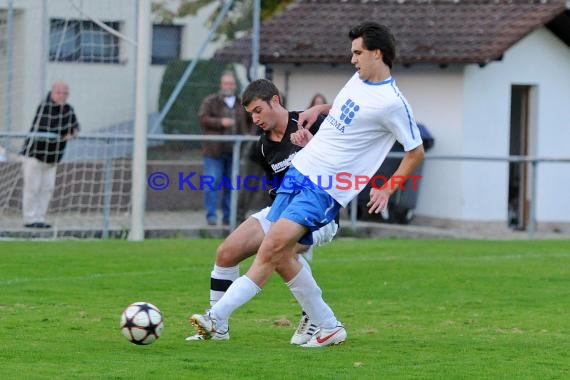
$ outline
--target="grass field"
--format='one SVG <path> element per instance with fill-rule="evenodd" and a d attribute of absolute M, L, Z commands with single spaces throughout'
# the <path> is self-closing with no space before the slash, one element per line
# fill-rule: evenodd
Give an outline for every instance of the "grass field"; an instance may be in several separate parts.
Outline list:
<path fill-rule="evenodd" d="M 300 379 L 570 379 L 570 241 L 485 241 L 373 240 L 337 241 L 316 250 L 312 268 L 327 300 L 349 332 L 345 345 L 323 349 L 305 349 L 288 344 L 299 317 L 299 309 L 287 289 L 276 275 L 258 296 L 232 316 L 230 342 L 187 342 L 183 339 L 193 332 L 187 321 L 190 314 L 202 311 L 207 305 L 210 273 L 217 240 L 153 240 L 140 243 L 115 241 L 0 242 L 0 375 L 2 379 Z M 164 335 L 151 346 L 135 346 L 122 337 L 118 325 L 120 314 L 129 303 L 144 300 L 159 306 L 165 317 Z M 275 320 L 290 319 L 292 326 L 277 326 Z"/>

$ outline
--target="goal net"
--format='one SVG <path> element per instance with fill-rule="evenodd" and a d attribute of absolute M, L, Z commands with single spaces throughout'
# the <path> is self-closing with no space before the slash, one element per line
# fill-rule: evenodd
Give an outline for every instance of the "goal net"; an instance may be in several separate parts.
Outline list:
<path fill-rule="evenodd" d="M 16 1 L 0 0 L 0 148 L 0 229 L 6 237 L 15 231 L 57 236 L 97 237 L 110 232 L 128 229 L 131 186 L 131 165 L 134 119 L 136 48 L 133 44 L 136 34 L 136 0 L 78 0 Z M 50 175 L 46 169 L 55 165 L 55 187 L 50 197 Z M 25 188 L 23 170 L 31 157 L 36 165 L 26 173 Z M 44 220 L 42 208 L 47 195 L 49 202 Z M 49 224 L 52 228 L 42 228 L 34 222 Z M 80 138 L 70 139 L 77 127 Z"/>
<path fill-rule="evenodd" d="M 0 0 L 0 168 L 0 237 L 126 237 L 131 229 L 131 213 L 137 215 L 140 202 L 131 200 L 133 181 L 132 174 L 136 86 L 137 0 Z M 181 173 L 201 172 L 203 165 L 201 140 L 186 137 L 202 133 L 197 114 L 202 101 L 206 96 L 219 91 L 221 74 L 228 69 L 234 71 L 238 80 L 237 94 L 247 85 L 247 72 L 244 66 L 236 68 L 228 63 L 210 59 L 227 38 L 211 39 L 212 24 L 224 17 L 235 30 L 234 12 L 250 13 L 252 1 L 236 2 L 231 15 L 227 11 L 234 2 L 224 1 L 200 2 L 199 12 L 182 15 L 177 6 L 189 2 L 185 0 L 155 1 L 159 3 L 179 14 L 167 22 L 155 12 L 151 15 L 152 33 L 147 82 L 148 100 L 148 133 L 153 134 L 173 134 L 177 138 L 147 141 L 147 174 L 158 171 L 176 178 Z M 177 229 L 190 224 L 199 228 L 205 223 L 203 191 L 178 191 L 174 185 L 163 191 L 146 187 L 146 211 L 144 223 L 146 229 Z M 56 165 L 55 186 L 47 207 L 45 219 L 38 217 L 38 222 L 50 224 L 51 228 L 24 227 L 37 221 L 27 217 L 29 201 L 40 199 L 49 192 L 49 183 L 42 183 L 32 198 L 26 168 L 31 158 L 42 164 Z M 78 138 L 69 139 L 75 127 L 70 107 L 59 105 L 51 86 L 62 81 L 68 86 L 66 102 L 72 107 L 79 129 Z M 38 180 L 40 171 L 32 171 L 31 182 Z M 237 30 L 251 30 L 251 25 L 237 25 Z M 226 36 L 231 34 L 226 28 L 219 35 Z"/>

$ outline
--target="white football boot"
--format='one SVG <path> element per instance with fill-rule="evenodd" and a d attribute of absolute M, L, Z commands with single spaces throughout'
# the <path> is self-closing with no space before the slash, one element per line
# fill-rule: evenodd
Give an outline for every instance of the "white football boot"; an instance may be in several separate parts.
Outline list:
<path fill-rule="evenodd" d="M 310 348 L 323 347 L 342 344 L 346 340 L 347 336 L 347 332 L 343 325 L 339 321 L 339 324 L 334 328 L 330 329 L 326 329 L 320 328 L 317 333 L 314 334 L 309 341 L 301 346 Z"/>
<path fill-rule="evenodd" d="M 196 330 L 197 334 L 186 339 L 187 341 L 200 340 L 229 340 L 229 329 L 227 322 L 223 323 L 213 318 L 209 312 L 205 314 L 195 314 L 190 317 L 190 322 Z"/>
<path fill-rule="evenodd" d="M 300 320 L 297 328 L 291 339 L 290 343 L 296 345 L 302 345 L 308 342 L 318 329 L 318 326 L 312 323 L 311 322 L 309 317 L 304 311 Z"/>

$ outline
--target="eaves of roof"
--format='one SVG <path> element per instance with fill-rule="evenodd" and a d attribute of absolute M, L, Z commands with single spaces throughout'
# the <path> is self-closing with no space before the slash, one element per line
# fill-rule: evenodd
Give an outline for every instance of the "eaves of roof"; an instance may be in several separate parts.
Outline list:
<path fill-rule="evenodd" d="M 350 27 L 366 20 L 373 20 L 387 25 L 395 35 L 398 45 L 396 62 L 405 65 L 419 63 L 435 63 L 439 64 L 472 63 L 484 64 L 501 58 L 508 49 L 527 35 L 558 17 L 558 28 L 569 28 L 566 2 L 562 0 L 417 0 L 301 0 L 292 4 L 283 11 L 261 25 L 260 42 L 260 60 L 261 64 L 282 63 L 346 63 L 350 61 L 349 41 L 347 35 Z M 215 58 L 227 61 L 248 61 L 250 57 L 250 37 L 244 37 L 232 42 L 216 52 Z"/>

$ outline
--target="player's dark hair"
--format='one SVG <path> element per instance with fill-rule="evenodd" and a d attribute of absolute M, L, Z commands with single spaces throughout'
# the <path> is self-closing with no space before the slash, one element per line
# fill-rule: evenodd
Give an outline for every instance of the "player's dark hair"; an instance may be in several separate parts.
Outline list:
<path fill-rule="evenodd" d="M 280 97 L 279 91 L 275 85 L 270 81 L 266 79 L 259 79 L 252 82 L 247 86 L 242 95 L 242 105 L 246 108 L 253 100 L 258 99 L 269 103 L 272 97 L 276 95 Z"/>
<path fill-rule="evenodd" d="M 394 36 L 388 27 L 374 22 L 364 22 L 350 29 L 348 36 L 352 41 L 362 36 L 364 47 L 368 50 L 374 50 L 378 49 L 382 51 L 383 61 L 388 67 L 392 68 L 396 53 L 396 44 Z"/>

